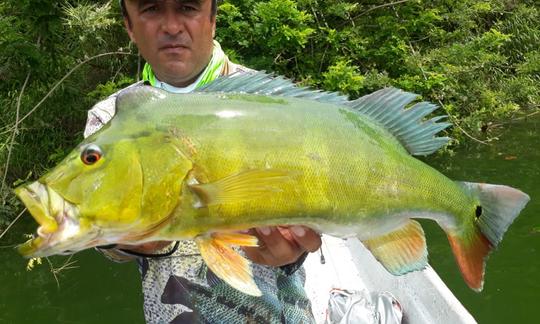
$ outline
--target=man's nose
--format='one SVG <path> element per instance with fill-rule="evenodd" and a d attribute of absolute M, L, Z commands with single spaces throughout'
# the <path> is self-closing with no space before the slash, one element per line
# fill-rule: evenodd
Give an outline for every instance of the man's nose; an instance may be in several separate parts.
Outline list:
<path fill-rule="evenodd" d="M 162 21 L 162 30 L 166 33 L 171 35 L 175 35 L 179 33 L 183 30 L 183 23 L 181 15 L 177 13 L 175 9 L 168 6 L 165 10 Z"/>

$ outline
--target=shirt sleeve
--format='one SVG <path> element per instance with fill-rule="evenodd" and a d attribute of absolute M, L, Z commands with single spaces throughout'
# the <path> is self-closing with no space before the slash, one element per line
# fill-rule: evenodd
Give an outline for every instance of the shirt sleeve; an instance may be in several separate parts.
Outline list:
<path fill-rule="evenodd" d="M 289 276 L 293 274 L 302 267 L 304 262 L 308 256 L 308 252 L 304 252 L 297 260 L 296 262 L 286 265 L 279 267 L 283 272 L 284 274 Z"/>
<path fill-rule="evenodd" d="M 90 136 L 96 132 L 108 122 L 111 120 L 115 113 L 115 108 L 116 96 L 112 96 L 102 101 L 101 101 L 92 107 L 88 112 L 87 122 L 85 127 L 84 134 L 85 139 Z"/>

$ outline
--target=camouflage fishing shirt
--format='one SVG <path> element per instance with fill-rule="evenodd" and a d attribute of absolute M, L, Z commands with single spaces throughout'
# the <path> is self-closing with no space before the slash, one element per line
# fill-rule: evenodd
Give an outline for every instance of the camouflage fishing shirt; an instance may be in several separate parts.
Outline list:
<path fill-rule="evenodd" d="M 314 319 L 311 310 L 311 305 L 304 290 L 305 273 L 303 268 L 293 271 L 298 265 L 288 268 L 278 268 L 252 264 L 255 280 L 263 294 L 260 298 L 247 295 L 231 287 L 220 279 L 206 267 L 193 241 L 172 242 L 171 245 L 158 252 L 162 257 L 136 257 L 141 272 L 145 319 L 149 323 L 313 323 Z M 110 120 L 115 112 L 115 94 L 97 104 L 89 111 L 84 137 L 90 136 Z M 99 250 L 111 259 L 118 262 L 131 260 L 134 256 L 115 249 Z M 222 74 L 240 73 L 250 71 L 246 68 L 232 63 L 227 62 Z M 131 86 L 139 86 L 144 83 L 140 82 Z"/>

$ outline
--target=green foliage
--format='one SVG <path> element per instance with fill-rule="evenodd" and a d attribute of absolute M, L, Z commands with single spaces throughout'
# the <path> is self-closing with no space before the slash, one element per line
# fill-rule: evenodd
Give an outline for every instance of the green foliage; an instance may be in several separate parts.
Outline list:
<path fill-rule="evenodd" d="M 5 0 L 0 3 L 0 95 L 0 154 L 0 182 L 7 168 L 7 176 L 0 189 L 0 233 L 8 219 L 12 219 L 22 208 L 10 190 L 18 179 L 26 179 L 30 174 L 39 175 L 63 158 L 72 147 L 80 140 L 88 109 L 97 101 L 97 97 L 87 95 L 101 83 L 109 81 L 121 72 L 135 76 L 136 65 L 133 57 L 108 56 L 83 65 L 61 84 L 39 108 L 32 113 L 20 124 L 12 146 L 11 141 L 16 119 L 24 117 L 40 102 L 56 83 L 81 62 L 98 54 L 116 51 L 120 48 L 128 46 L 128 39 L 120 19 L 116 2 L 104 1 L 85 2 L 81 1 L 35 1 Z M 123 77 L 117 79 L 120 83 L 125 84 Z M 19 113 L 16 108 L 20 96 Z"/>
<path fill-rule="evenodd" d="M 288 76 L 307 84 L 333 91 L 342 91 L 354 98 L 385 86 L 391 85 L 418 93 L 424 98 L 442 104 L 448 113 L 473 135 L 489 138 L 490 134 L 482 134 L 494 120 L 509 118 L 540 106 L 538 83 L 539 73 L 540 18 L 538 5 L 533 1 L 516 2 L 503 0 L 479 1 L 467 0 L 409 1 L 390 4 L 386 1 L 372 1 L 368 4 L 343 0 L 308 0 L 286 1 L 278 5 L 273 1 L 254 1 L 226 0 L 220 6 L 217 36 L 224 48 L 234 49 L 233 57 L 257 69 L 271 70 Z M 457 127 L 452 135 L 460 139 L 463 135 Z M 273 9 L 261 11 L 261 7 Z M 294 35 L 291 40 L 285 35 Z M 281 23 L 276 23 L 277 16 Z"/>
<path fill-rule="evenodd" d="M 122 75 L 118 80 L 111 80 L 106 82 L 102 84 L 98 84 L 95 89 L 87 94 L 87 97 L 91 99 L 93 102 L 97 102 L 136 82 L 137 80 L 131 77 Z"/>
<path fill-rule="evenodd" d="M 218 18 L 218 29 L 221 30 L 223 26 L 231 32 L 222 34 L 220 31 L 218 39 L 225 44 L 234 44 L 234 46 L 223 46 L 231 57 L 242 61 L 251 66 L 267 69 L 278 66 L 284 70 L 291 66 L 290 59 L 303 56 L 303 51 L 314 30 L 307 25 L 311 22 L 312 16 L 298 9 L 297 2 L 290 0 L 270 0 L 268 1 L 246 1 L 224 2 L 220 7 Z M 249 55 L 254 52 L 257 55 Z"/>
<path fill-rule="evenodd" d="M 339 91 L 353 95 L 358 95 L 359 91 L 362 89 L 365 78 L 358 70 L 355 66 L 352 66 L 350 61 L 338 61 L 337 63 L 329 67 L 328 71 L 323 73 L 323 84 L 325 88 L 330 91 Z"/>
<path fill-rule="evenodd" d="M 111 2 L 103 3 L 84 3 L 76 5 L 66 2 L 62 8 L 63 14 L 62 23 L 69 29 L 72 34 L 77 36 L 78 40 L 70 43 L 78 47 L 84 46 L 87 47 L 91 45 L 100 46 L 104 46 L 107 38 L 107 31 L 112 28 L 118 23 L 112 11 Z"/>
<path fill-rule="evenodd" d="M 231 58 L 253 68 L 283 74 L 304 84 L 332 91 L 341 91 L 355 98 L 386 86 L 395 86 L 420 94 L 423 98 L 443 105 L 446 112 L 468 133 L 488 140 L 497 133 L 491 133 L 489 125 L 538 109 L 540 105 L 540 8 L 537 1 L 484 0 L 385 1 L 321 0 L 225 0 L 220 2 L 217 20 L 217 38 Z M 0 3 L 0 115 L 0 176 L 4 173 L 16 116 L 18 99 L 21 94 L 19 117 L 25 116 L 63 76 L 78 64 L 95 55 L 124 49 L 136 51 L 125 33 L 117 1 L 51 0 L 5 0 Z M 37 176 L 60 160 L 81 138 L 87 111 L 94 103 L 136 80 L 139 63 L 136 56 L 120 56 L 110 55 L 84 64 L 62 83 L 42 105 L 18 126 L 19 132 L 15 138 L 5 185 L 0 190 L 0 227 L 21 208 L 10 192 L 13 183 L 32 174 Z M 459 128 L 454 128 L 451 135 L 463 142 L 464 136 Z M 28 82 L 23 92 L 23 85 L 28 75 Z"/>

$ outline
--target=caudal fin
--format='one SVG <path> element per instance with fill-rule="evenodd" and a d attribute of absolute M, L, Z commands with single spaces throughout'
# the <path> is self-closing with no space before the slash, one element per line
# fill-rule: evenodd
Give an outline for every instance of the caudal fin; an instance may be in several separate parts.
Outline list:
<path fill-rule="evenodd" d="M 461 182 L 461 185 L 480 200 L 480 206 L 477 207 L 475 216 L 474 225 L 470 229 L 459 232 L 449 232 L 448 237 L 453 251 L 462 274 L 469 287 L 476 291 L 482 291 L 485 266 L 485 262 L 488 255 L 501 241 L 505 232 L 530 199 L 528 195 L 516 189 L 507 186 L 497 185 Z"/>

